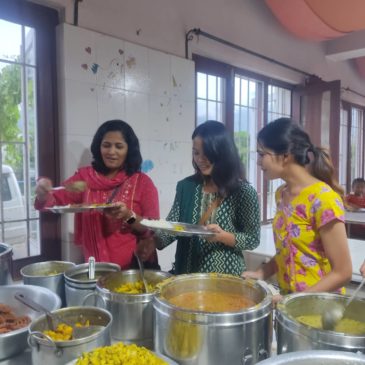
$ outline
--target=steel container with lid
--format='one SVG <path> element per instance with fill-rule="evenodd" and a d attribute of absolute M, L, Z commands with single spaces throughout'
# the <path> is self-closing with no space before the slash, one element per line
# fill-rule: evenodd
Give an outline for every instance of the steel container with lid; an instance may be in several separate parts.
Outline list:
<path fill-rule="evenodd" d="M 12 260 L 13 250 L 11 246 L 4 243 L 0 243 L 0 285 L 8 285 L 12 283 Z"/>
<path fill-rule="evenodd" d="M 352 334 L 320 329 L 301 323 L 296 319 L 300 316 L 321 316 L 323 312 L 334 302 L 345 304 L 347 297 L 342 295 L 331 293 L 294 293 L 284 297 L 282 301 L 277 304 L 275 320 L 275 324 L 277 343 L 277 350 L 278 354 L 296 351 L 313 350 L 329 350 L 359 352 L 365 354 L 365 333 L 361 334 Z M 346 310 L 344 318 L 357 321 L 365 325 L 365 299 L 354 299 Z"/>
<path fill-rule="evenodd" d="M 154 299 L 155 321 L 155 351 L 170 357 L 182 365 L 189 365 L 254 364 L 269 357 L 271 353 L 272 331 L 272 296 L 266 284 L 260 281 L 244 280 L 243 278 L 220 274 L 190 274 L 177 276 L 171 280 L 164 283 Z M 188 293 L 195 293 L 199 303 L 202 292 L 213 293 L 219 293 L 220 297 L 233 295 L 231 303 L 235 303 L 236 296 L 242 296 L 242 299 L 249 299 L 249 307 L 227 311 L 205 311 L 201 309 L 206 307 L 198 305 L 198 309 L 187 309 L 182 305 L 170 304 L 172 299 Z"/>
<path fill-rule="evenodd" d="M 89 264 L 87 263 L 77 265 L 69 269 L 64 273 L 66 302 L 67 306 L 80 306 L 85 304 L 90 305 L 96 305 L 97 297 L 89 295 L 94 292 L 96 287 L 96 283 L 99 278 L 110 273 L 120 271 L 120 266 L 116 264 L 105 262 L 97 262 L 95 265 L 95 275 L 94 279 L 89 279 L 88 273 L 89 269 Z"/>
<path fill-rule="evenodd" d="M 73 262 L 61 261 L 47 261 L 43 262 L 39 262 L 30 264 L 24 267 L 20 270 L 23 280 L 24 284 L 35 285 L 45 287 L 49 289 L 55 293 L 60 297 L 62 302 L 62 306 L 66 306 L 65 291 L 64 272 L 75 265 Z"/>
<path fill-rule="evenodd" d="M 277 356 L 275 356 L 261 362 L 260 361 L 260 365 L 365 365 L 365 356 L 362 354 L 355 354 L 347 352 L 340 351 L 318 350 L 308 350 L 306 351 L 300 351 L 282 354 Z"/>
<path fill-rule="evenodd" d="M 112 313 L 113 317 L 112 329 L 111 330 L 113 338 L 127 343 L 132 342 L 146 347 L 152 349 L 154 348 L 153 329 L 153 299 L 158 289 L 148 293 L 132 294 L 116 292 L 114 290 L 124 284 L 129 283 L 134 283 L 141 280 L 140 271 L 131 269 L 109 274 L 100 278 L 97 282 L 97 287 L 96 291 L 106 304 L 106 309 Z M 144 275 L 148 284 L 155 286 L 172 275 L 164 271 L 144 270 Z"/>

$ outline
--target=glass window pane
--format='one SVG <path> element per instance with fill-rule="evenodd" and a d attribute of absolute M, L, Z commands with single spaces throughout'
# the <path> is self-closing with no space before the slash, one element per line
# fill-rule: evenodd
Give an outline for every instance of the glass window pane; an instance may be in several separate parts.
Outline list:
<path fill-rule="evenodd" d="M 197 123 L 198 125 L 202 123 L 207 120 L 207 101 L 205 100 L 198 99 L 197 102 Z"/>
<path fill-rule="evenodd" d="M 216 76 L 208 75 L 208 99 L 211 100 L 217 100 L 217 78 Z"/>
<path fill-rule="evenodd" d="M 236 105 L 240 104 L 240 94 L 241 90 L 240 85 L 240 79 L 239 77 L 235 77 L 234 97 L 234 102 Z"/>
<path fill-rule="evenodd" d="M 29 65 L 35 65 L 35 58 L 36 46 L 35 41 L 36 43 L 35 31 L 33 28 L 25 27 L 25 63 Z"/>
<path fill-rule="evenodd" d="M 207 119 L 212 120 L 216 120 L 217 118 L 217 104 L 216 102 L 208 101 L 208 112 Z"/>
<path fill-rule="evenodd" d="M 223 79 L 219 77 L 217 77 L 217 101 L 223 102 L 224 88 L 223 83 Z"/>
<path fill-rule="evenodd" d="M 21 84 L 21 66 L 17 65 L 0 62 L 0 140 L 3 141 L 13 142 L 22 140 L 21 136 L 22 132 L 21 113 L 22 109 L 21 105 L 22 101 Z"/>
<path fill-rule="evenodd" d="M 223 124 L 223 104 L 221 103 L 217 103 L 217 119 L 215 120 L 222 122 Z"/>
<path fill-rule="evenodd" d="M 22 62 L 21 53 L 22 55 L 21 49 L 22 39 L 21 30 L 21 26 L 17 24 L 13 23 L 0 19 L 0 59 L 6 60 L 17 61 Z"/>
<path fill-rule="evenodd" d="M 253 107 L 256 107 L 257 100 L 256 93 L 256 83 L 257 82 L 249 81 L 249 100 L 248 104 Z"/>
<path fill-rule="evenodd" d="M 241 78 L 241 93 L 240 104 L 244 106 L 248 106 L 248 80 Z"/>
<path fill-rule="evenodd" d="M 207 97 L 207 75 L 202 73 L 197 72 L 197 97 L 199 98 L 206 99 Z"/>

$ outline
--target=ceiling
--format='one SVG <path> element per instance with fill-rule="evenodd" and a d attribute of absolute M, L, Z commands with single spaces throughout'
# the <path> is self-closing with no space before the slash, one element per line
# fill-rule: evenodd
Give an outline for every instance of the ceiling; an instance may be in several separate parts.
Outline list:
<path fill-rule="evenodd" d="M 299 38 L 310 41 L 323 42 L 327 58 L 333 61 L 347 61 L 354 62 L 360 75 L 365 78 L 365 0 L 265 0 L 266 4 L 281 24 L 290 32 Z"/>

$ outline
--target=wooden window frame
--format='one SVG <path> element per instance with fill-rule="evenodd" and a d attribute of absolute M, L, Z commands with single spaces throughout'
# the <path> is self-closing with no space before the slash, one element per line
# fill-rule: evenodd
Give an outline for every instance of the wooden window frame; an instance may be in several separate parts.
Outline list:
<path fill-rule="evenodd" d="M 37 85 L 37 99 L 38 163 L 40 176 L 47 176 L 55 182 L 59 182 L 59 151 L 58 128 L 56 53 L 56 27 L 59 22 L 59 15 L 56 10 L 22 0 L 0 0 L 1 19 L 34 28 L 36 32 Z M 61 259 L 60 219 L 58 215 L 40 213 L 40 235 L 41 255 L 14 260 L 13 265 L 13 278 L 19 278 L 19 270 L 27 264 L 40 261 Z"/>

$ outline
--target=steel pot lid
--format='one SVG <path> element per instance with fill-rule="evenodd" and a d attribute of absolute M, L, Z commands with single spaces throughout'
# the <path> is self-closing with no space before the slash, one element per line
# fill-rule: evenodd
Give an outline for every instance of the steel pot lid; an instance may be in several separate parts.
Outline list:
<path fill-rule="evenodd" d="M 108 275 L 109 273 L 114 272 L 120 271 L 121 267 L 117 264 L 105 262 L 96 262 L 95 265 L 95 279 L 88 279 L 88 272 L 89 264 L 87 263 L 80 264 L 68 269 L 64 274 L 66 282 L 70 282 L 72 283 L 79 284 L 96 283 L 98 279 L 102 276 Z"/>
<path fill-rule="evenodd" d="M 260 361 L 260 365 L 365 365 L 365 356 L 362 354 L 356 354 L 349 352 L 342 351 L 324 350 L 309 350 L 307 351 L 299 351 L 287 353 L 272 357 L 261 362 Z"/>
<path fill-rule="evenodd" d="M 256 320 L 266 317 L 271 313 L 272 307 L 272 294 L 265 282 L 252 280 L 225 274 L 210 273 L 197 273 L 180 275 L 167 280 L 162 284 L 160 290 L 154 299 L 154 306 L 155 310 L 177 319 L 191 323 L 217 325 L 241 324 L 249 321 Z M 185 291 L 212 290 L 217 290 L 217 288 L 222 292 L 230 292 L 234 291 L 241 294 L 245 293 L 249 298 L 254 299 L 256 305 L 234 312 L 207 312 L 181 308 L 170 303 L 168 299 L 173 296 Z"/>
<path fill-rule="evenodd" d="M 20 271 L 22 276 L 25 278 L 46 277 L 62 276 L 65 271 L 71 267 L 75 266 L 75 263 L 66 261 L 47 261 L 41 262 L 33 263 L 23 267 Z"/>

